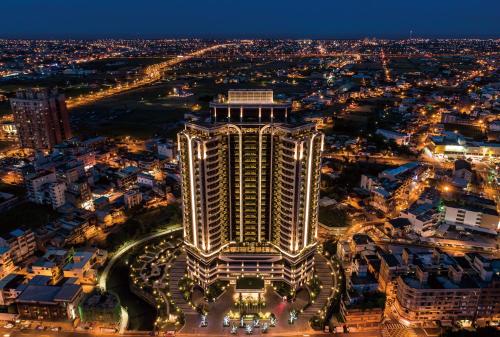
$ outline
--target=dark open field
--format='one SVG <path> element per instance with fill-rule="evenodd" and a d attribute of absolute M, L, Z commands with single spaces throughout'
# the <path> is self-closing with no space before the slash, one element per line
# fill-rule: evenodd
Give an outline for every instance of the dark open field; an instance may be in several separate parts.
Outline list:
<path fill-rule="evenodd" d="M 272 88 L 277 93 L 289 96 L 303 91 L 307 88 L 305 79 L 296 79 L 294 85 L 289 78 L 273 76 L 278 69 L 288 69 L 292 64 L 288 62 L 280 61 L 254 62 L 249 60 L 230 62 L 209 61 L 205 62 L 195 60 L 184 65 L 178 69 L 167 72 L 165 79 L 150 86 L 134 90 L 84 106 L 72 109 L 72 122 L 75 133 L 85 135 L 129 136 L 141 138 L 147 138 L 157 135 L 172 137 L 181 128 L 184 113 L 196 111 L 208 111 L 208 102 L 219 94 L 225 94 L 229 89 L 238 88 Z M 167 95 L 173 88 L 188 84 L 193 95 L 186 97 L 174 97 Z M 238 79 L 238 83 L 225 83 L 220 81 L 221 78 Z"/>

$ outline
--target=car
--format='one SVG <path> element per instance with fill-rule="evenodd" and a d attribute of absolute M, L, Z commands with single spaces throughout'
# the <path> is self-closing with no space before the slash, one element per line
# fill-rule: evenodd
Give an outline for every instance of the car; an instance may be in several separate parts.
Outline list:
<path fill-rule="evenodd" d="M 14 324 L 10 323 L 6 323 L 8 324 L 4 325 L 4 328 L 9 329 L 13 328 L 14 326 Z"/>
<path fill-rule="evenodd" d="M 41 325 L 38 325 L 36 328 L 36 330 L 42 331 L 45 330 L 45 327 Z"/>
<path fill-rule="evenodd" d="M 59 327 L 53 327 L 49 330 L 56 332 L 61 330 L 61 328 Z"/>

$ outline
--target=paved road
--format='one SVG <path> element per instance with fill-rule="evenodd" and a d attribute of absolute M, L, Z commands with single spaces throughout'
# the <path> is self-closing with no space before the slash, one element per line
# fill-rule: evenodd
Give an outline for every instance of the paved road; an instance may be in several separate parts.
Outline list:
<path fill-rule="evenodd" d="M 230 44 L 220 44 L 197 50 L 185 56 L 175 58 L 159 63 L 151 65 L 145 68 L 143 76 L 134 80 L 133 82 L 127 83 L 120 83 L 108 89 L 99 91 L 94 93 L 90 93 L 66 100 L 66 102 L 68 109 L 84 105 L 90 104 L 96 101 L 114 96 L 124 92 L 140 88 L 154 83 L 162 79 L 163 73 L 169 68 L 196 57 L 200 57 L 206 53 L 220 48 L 224 48 L 235 44 L 228 43 Z"/>
<path fill-rule="evenodd" d="M 47 331 L 25 330 L 26 331 L 0 329 L 0 334 L 3 335 L 9 333 L 11 337 L 90 337 L 95 337 L 96 335 L 103 336 L 119 336 L 116 334 L 90 333 L 86 331 L 78 332 L 69 332 L 63 331 L 57 332 Z M 323 337 L 327 336 L 352 337 L 381 337 L 380 333 L 376 331 L 372 332 L 360 332 L 345 334 L 337 334 L 333 335 L 320 332 L 315 332 L 307 333 L 292 331 L 285 333 L 274 333 L 270 332 L 266 334 L 262 334 L 256 329 L 253 335 L 257 335 L 279 337 Z M 212 337 L 222 337 L 235 336 L 228 333 L 226 334 L 212 334 L 214 333 L 207 334 L 203 333 L 189 334 L 182 333 L 177 335 L 189 337 L 197 337 L 201 335 L 209 335 Z M 148 334 L 125 334 L 122 336 L 133 336 L 142 337 L 151 336 Z M 248 336 L 241 331 L 240 330 L 237 336 Z"/>
<path fill-rule="evenodd" d="M 388 165 L 403 165 L 410 162 L 422 162 L 436 167 L 443 168 L 450 168 L 452 164 L 450 163 L 435 160 L 426 156 L 420 156 L 417 158 L 413 157 L 393 156 L 368 156 L 364 155 L 344 154 L 330 153 L 326 153 L 321 156 L 325 158 L 343 160 L 346 158 L 350 161 L 361 162 L 374 163 Z"/>

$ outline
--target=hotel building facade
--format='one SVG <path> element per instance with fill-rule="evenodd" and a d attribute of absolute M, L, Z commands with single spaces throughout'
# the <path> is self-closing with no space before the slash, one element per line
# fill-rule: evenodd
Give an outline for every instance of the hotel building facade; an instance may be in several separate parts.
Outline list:
<path fill-rule="evenodd" d="M 181 167 L 182 187 L 184 239 L 187 249 L 187 273 L 202 286 L 206 287 L 218 279 L 234 282 L 241 277 L 253 276 L 262 278 L 268 283 L 272 281 L 284 281 L 295 288 L 307 281 L 312 275 L 316 245 L 321 153 L 323 145 L 323 135 L 317 131 L 314 124 L 292 122 L 290 104 L 275 101 L 271 90 L 230 90 L 227 97 L 222 97 L 210 104 L 211 113 L 210 122 L 187 123 L 184 130 L 177 135 Z"/>

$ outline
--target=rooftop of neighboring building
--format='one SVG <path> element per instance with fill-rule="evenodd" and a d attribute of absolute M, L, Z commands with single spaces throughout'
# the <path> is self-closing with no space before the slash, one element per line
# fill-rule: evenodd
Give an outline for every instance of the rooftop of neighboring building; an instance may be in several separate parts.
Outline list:
<path fill-rule="evenodd" d="M 132 166 L 128 166 L 118 171 L 117 174 L 120 177 L 126 177 L 137 173 L 141 171 L 140 170 L 138 167 Z"/>
<path fill-rule="evenodd" d="M 457 170 L 466 169 L 470 171 L 471 171 L 472 166 L 468 161 L 461 159 L 454 161 L 454 170 Z"/>
<path fill-rule="evenodd" d="M 22 284 L 25 279 L 25 275 L 19 274 L 15 274 L 11 273 L 6 276 L 0 280 L 0 290 L 7 289 L 16 289 Z"/>
<path fill-rule="evenodd" d="M 382 309 L 385 307 L 386 295 L 381 292 L 372 292 L 360 294 L 360 293 L 353 289 L 348 290 L 348 303 L 345 304 L 348 309 L 360 309 L 364 310 L 371 309 Z"/>
<path fill-rule="evenodd" d="M 418 162 L 410 162 L 408 163 L 395 168 L 386 170 L 382 172 L 381 171 L 381 175 L 384 175 L 398 178 L 397 177 L 407 172 L 416 168 L 420 165 Z"/>
<path fill-rule="evenodd" d="M 465 194 L 460 196 L 460 199 L 467 203 L 472 204 L 478 204 L 482 205 L 486 207 L 491 207 L 495 208 L 496 207 L 496 203 L 494 200 L 488 199 L 478 195 L 474 194 Z"/>
<path fill-rule="evenodd" d="M 37 170 L 39 171 L 28 173 L 25 178 L 25 179 L 29 180 L 33 180 L 38 178 L 43 177 L 50 175 L 55 175 L 55 173 L 53 171 L 49 170 Z"/>
<path fill-rule="evenodd" d="M 17 239 L 24 236 L 25 235 L 30 233 L 31 231 L 32 230 L 27 230 L 20 228 L 18 228 L 10 232 L 5 236 L 4 235 L 4 239 L 8 241 L 13 239 Z"/>
<path fill-rule="evenodd" d="M 92 258 L 94 256 L 94 252 L 86 251 L 76 251 L 78 252 L 74 252 L 72 259 L 65 265 L 63 269 L 66 270 L 82 269 Z"/>
<path fill-rule="evenodd" d="M 396 267 L 401 266 L 401 262 L 398 260 L 394 254 L 387 254 L 387 253 L 381 255 L 381 259 L 390 267 Z"/>
<path fill-rule="evenodd" d="M 365 275 L 361 276 L 357 273 L 352 273 L 351 278 L 350 276 L 350 281 L 353 286 L 360 285 L 366 285 L 371 284 L 378 283 L 378 281 L 372 273 L 368 272 Z"/>
<path fill-rule="evenodd" d="M 408 137 L 408 134 L 401 133 L 396 131 L 383 129 L 377 129 L 376 132 L 378 134 L 382 134 L 387 135 L 391 137 L 397 138 L 404 137 Z"/>
<path fill-rule="evenodd" d="M 430 273 L 427 280 L 425 282 L 421 282 L 415 275 L 405 275 L 401 276 L 404 282 L 412 288 L 417 289 L 469 289 L 478 288 L 481 286 L 472 277 L 466 274 L 462 275 L 460 282 L 456 283 L 451 279 L 444 275 L 440 275 L 436 273 Z"/>
<path fill-rule="evenodd" d="M 49 285 L 52 279 L 50 276 L 42 275 L 37 275 L 28 281 L 28 285 L 35 285 L 42 286 Z"/>
<path fill-rule="evenodd" d="M 44 303 L 51 304 L 59 302 L 68 302 L 72 301 L 75 297 L 82 289 L 80 285 L 72 284 L 65 284 L 61 286 L 41 285 L 28 285 L 24 291 L 21 294 L 16 301 L 20 303 Z"/>
<path fill-rule="evenodd" d="M 389 220 L 389 222 L 392 226 L 393 227 L 397 229 L 403 229 L 411 225 L 410 221 L 406 218 L 405 218 L 399 217 L 401 218 L 396 218 Z"/>
<path fill-rule="evenodd" d="M 476 212 L 478 212 L 491 215 L 498 216 L 498 212 L 496 210 L 475 204 L 466 203 L 464 199 L 459 199 L 461 200 L 446 200 L 445 199 L 444 204 L 446 207 L 462 209 L 469 211 Z"/>
<path fill-rule="evenodd" d="M 42 88 L 35 87 L 37 88 L 32 88 L 20 89 L 16 91 L 16 95 L 15 100 L 44 100 L 50 97 L 52 97 L 60 95 L 60 94 L 57 89 L 57 88 L 50 89 L 41 87 Z"/>
<path fill-rule="evenodd" d="M 354 241 L 356 245 L 364 245 L 373 243 L 373 241 L 368 235 L 364 234 L 357 234 L 353 235 L 353 241 Z"/>

